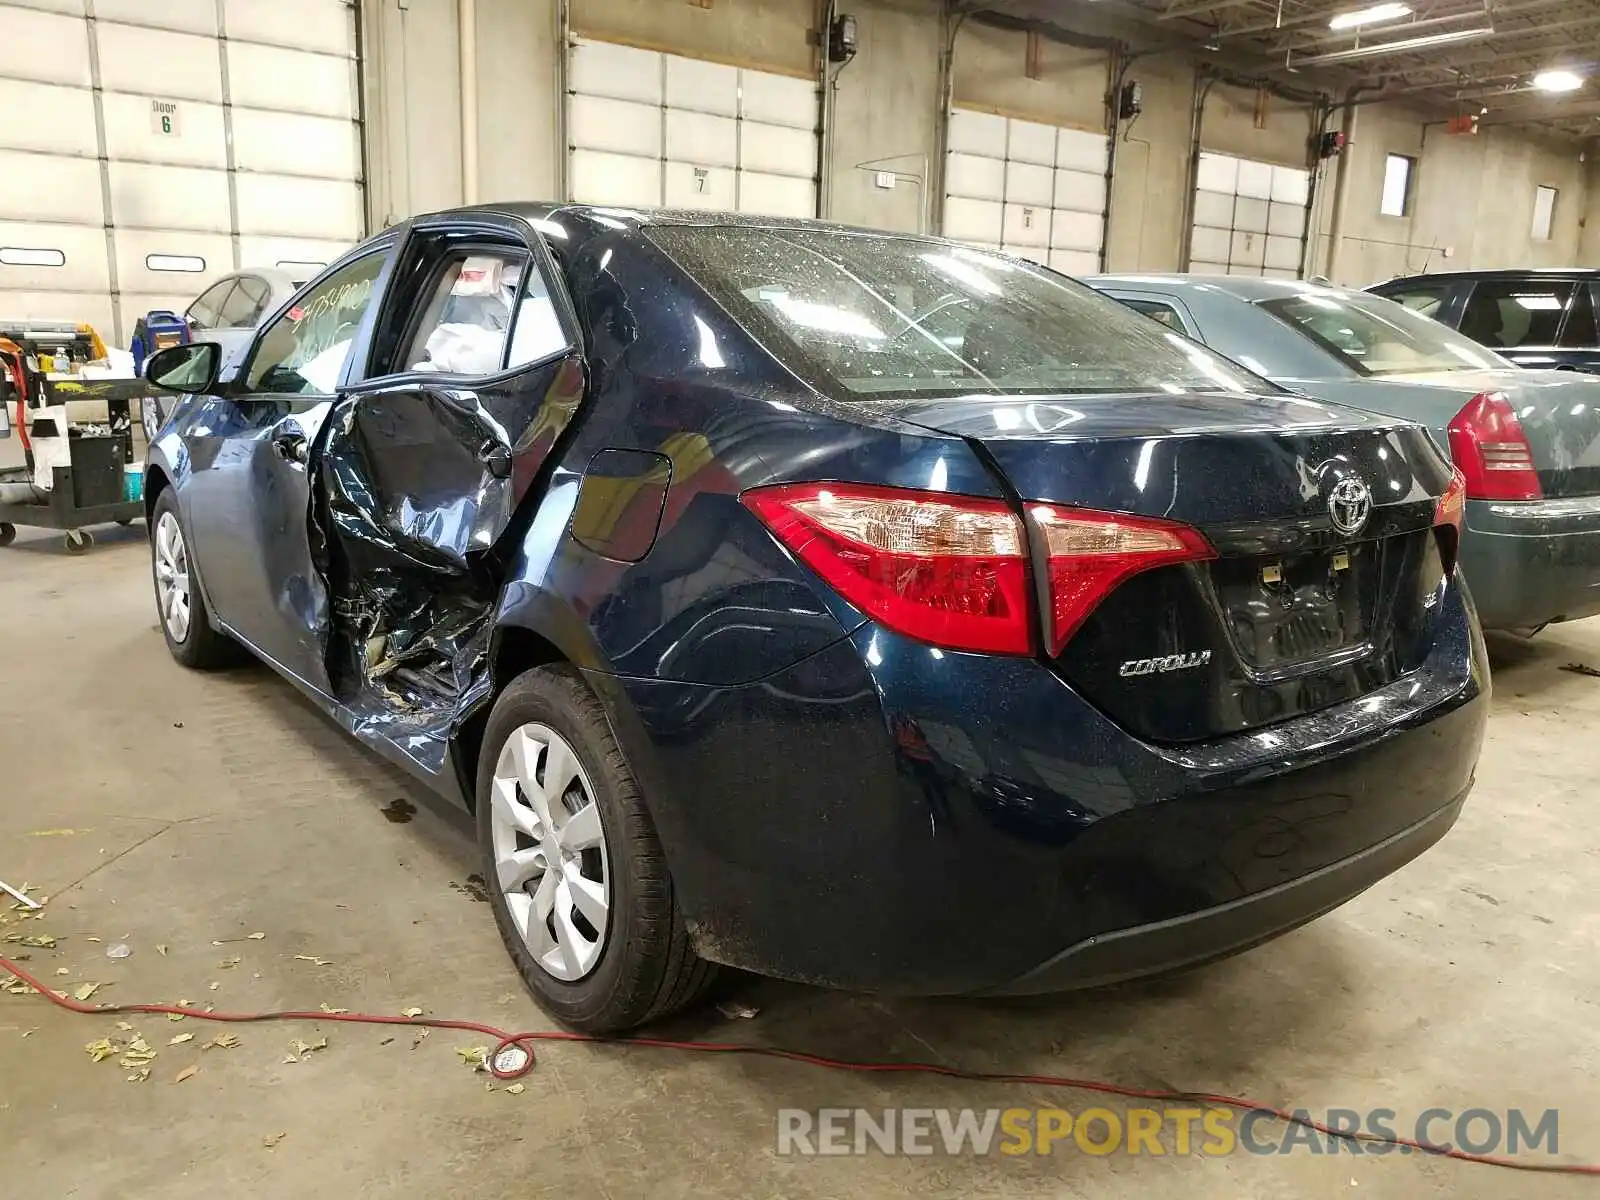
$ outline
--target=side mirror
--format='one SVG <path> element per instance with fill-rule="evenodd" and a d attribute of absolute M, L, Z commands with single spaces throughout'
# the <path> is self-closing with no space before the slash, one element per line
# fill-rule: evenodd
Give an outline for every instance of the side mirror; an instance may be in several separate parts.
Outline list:
<path fill-rule="evenodd" d="M 163 390 L 181 394 L 208 394 L 214 390 L 221 361 L 221 346 L 212 342 L 195 342 L 188 344 L 170 347 L 151 356 L 145 363 L 144 377 L 153 385 Z"/>

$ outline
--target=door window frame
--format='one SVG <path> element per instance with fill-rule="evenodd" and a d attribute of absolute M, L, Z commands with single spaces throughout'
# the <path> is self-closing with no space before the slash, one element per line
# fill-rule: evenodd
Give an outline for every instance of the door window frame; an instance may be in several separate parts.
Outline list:
<path fill-rule="evenodd" d="M 1552 339 L 1548 341 L 1525 342 L 1514 345 L 1487 346 L 1496 353 L 1503 355 L 1526 352 L 1556 351 L 1571 348 L 1562 346 L 1560 340 L 1566 329 L 1574 303 L 1580 290 L 1590 286 L 1590 281 L 1566 275 L 1545 276 L 1541 274 L 1530 274 L 1525 279 L 1503 276 L 1473 278 L 1463 292 L 1454 326 L 1459 332 L 1468 308 L 1479 289 L 1503 283 L 1513 287 L 1522 284 L 1532 287 L 1547 285 L 1551 287 L 1568 286 L 1574 289 L 1563 307 Z"/>

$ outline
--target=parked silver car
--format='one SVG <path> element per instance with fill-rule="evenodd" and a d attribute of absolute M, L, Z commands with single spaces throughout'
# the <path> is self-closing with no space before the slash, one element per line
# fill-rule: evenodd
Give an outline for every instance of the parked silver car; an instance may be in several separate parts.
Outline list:
<path fill-rule="evenodd" d="M 1391 301 L 1367 293 L 1305 282 L 1234 276 L 1122 275 L 1089 278 L 1084 282 L 1279 384 L 1317 399 L 1417 421 L 1428 427 L 1465 477 L 1468 499 L 1463 564 L 1485 626 L 1525 630 L 1600 613 L 1600 380 L 1569 372 L 1523 369 L 1458 333 Z"/>

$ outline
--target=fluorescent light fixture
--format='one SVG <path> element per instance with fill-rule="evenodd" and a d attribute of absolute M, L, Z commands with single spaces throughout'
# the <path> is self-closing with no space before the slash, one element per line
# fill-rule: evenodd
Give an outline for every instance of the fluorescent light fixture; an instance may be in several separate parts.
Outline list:
<path fill-rule="evenodd" d="M 1329 22 L 1329 29 L 1340 30 L 1354 28 L 1374 23 L 1399 19 L 1411 14 L 1412 10 L 1408 5 L 1401 3 L 1381 3 L 1368 8 L 1334 15 Z"/>
<path fill-rule="evenodd" d="M 1581 88 L 1584 82 L 1582 77 L 1571 71 L 1558 69 L 1541 71 L 1533 77 L 1533 88 L 1542 91 L 1556 93 L 1570 92 Z"/>
<path fill-rule="evenodd" d="M 1408 52 L 1441 45 L 1486 39 L 1494 36 L 1496 32 L 1492 26 L 1477 27 L 1379 43 L 1294 59 L 1288 65 L 1292 67 L 1323 65 Z"/>

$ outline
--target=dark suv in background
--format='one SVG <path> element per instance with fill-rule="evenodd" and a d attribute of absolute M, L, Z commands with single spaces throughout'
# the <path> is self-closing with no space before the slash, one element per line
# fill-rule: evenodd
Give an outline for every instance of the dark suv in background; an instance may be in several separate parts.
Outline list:
<path fill-rule="evenodd" d="M 1441 322 L 1523 367 L 1563 369 L 1600 373 L 1600 332 L 1597 328 L 1595 288 L 1600 287 L 1600 269 L 1516 269 L 1439 273 L 1393 279 L 1367 289 Z"/>

